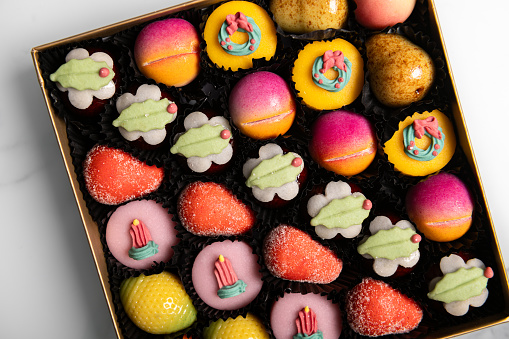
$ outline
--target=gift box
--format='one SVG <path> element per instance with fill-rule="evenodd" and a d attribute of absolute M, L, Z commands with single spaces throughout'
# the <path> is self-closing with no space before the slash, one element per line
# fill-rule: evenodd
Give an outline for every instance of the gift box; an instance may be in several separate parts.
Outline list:
<path fill-rule="evenodd" d="M 125 315 L 119 310 L 118 285 L 120 280 L 133 273 L 120 269 L 120 273 L 111 268 L 111 259 L 104 251 L 104 221 L 113 209 L 95 205 L 83 192 L 82 179 L 79 174 L 82 158 L 89 144 L 102 138 L 101 122 L 91 123 L 66 115 L 57 91 L 49 84 L 46 66 L 62 55 L 71 47 L 98 46 L 119 53 L 118 60 L 121 66 L 122 91 L 128 86 L 128 82 L 141 79 L 130 55 L 130 45 L 141 27 L 152 21 L 168 17 L 183 17 L 192 21 L 199 29 L 217 1 L 194 1 L 155 12 L 55 42 L 33 48 L 32 56 L 43 94 L 75 196 L 117 334 L 119 338 L 130 337 L 131 333 L 126 327 Z M 496 285 L 486 310 L 448 324 L 432 325 L 430 319 L 425 319 L 419 331 L 414 332 L 416 337 L 444 338 L 495 325 L 506 321 L 509 290 L 501 254 L 479 175 L 454 82 L 450 74 L 448 61 L 433 0 L 420 2 L 420 13 L 414 14 L 416 25 L 409 30 L 406 26 L 391 28 L 399 33 L 419 35 L 422 30 L 425 36 L 419 36 L 419 42 L 433 45 L 432 52 L 437 51 L 436 61 L 441 71 L 437 84 L 440 93 L 436 93 L 436 100 L 445 103 L 454 123 L 461 153 L 452 164 L 450 170 L 455 170 L 454 165 L 468 164 L 469 168 L 465 171 L 470 183 L 475 186 L 477 207 L 479 211 L 475 234 L 469 234 L 455 243 L 430 246 L 429 251 L 436 257 L 462 247 L 472 249 L 472 244 L 485 244 L 494 253 L 488 253 L 492 258 L 497 273 L 491 286 Z M 221 89 L 230 89 L 237 80 L 249 72 L 235 74 L 211 67 L 207 78 L 195 83 L 196 88 L 176 94 L 191 107 L 208 95 L 207 105 L 224 108 L 226 95 Z M 278 51 L 280 57 L 256 66 L 261 70 L 273 70 L 280 73 L 285 66 L 285 60 L 296 52 L 298 47 L 319 36 L 290 36 L 278 30 L 280 40 L 292 40 L 290 49 Z M 294 124 L 296 134 L 306 132 L 313 111 L 300 105 L 301 113 Z M 394 114 L 369 101 L 360 103 L 371 116 L 384 116 L 383 121 L 391 121 L 388 117 Z M 272 210 L 262 217 L 266 223 L 282 220 L 292 221 L 291 213 L 299 206 L 291 205 L 286 215 L 275 216 Z M 419 180 L 398 177 L 398 184 L 388 193 L 395 194 L 405 190 Z M 161 165 L 168 162 L 163 155 L 149 156 L 144 151 L 139 153 L 134 152 L 135 156 Z M 217 88 L 197 87 L 223 73 L 224 79 L 217 80 Z M 387 163 L 381 155 L 381 166 L 369 174 L 380 177 Z M 359 177 L 352 179 L 357 183 L 371 187 L 370 177 Z M 341 301 L 343 291 L 338 286 L 332 296 Z M 224 177 L 220 180 L 227 183 L 240 181 L 234 174 L 232 178 Z M 179 271 L 179 261 L 174 261 L 167 268 Z M 182 235 L 184 240 L 192 243 L 196 241 L 192 236 Z M 254 234 L 252 243 L 258 244 L 262 236 Z M 384 141 L 383 129 L 377 129 L 379 140 Z M 263 272 L 274 286 L 279 286 L 280 282 L 273 283 L 269 273 Z M 111 99 L 105 110 L 114 109 Z M 335 34 L 330 34 L 319 39 L 331 39 Z M 181 164 L 173 163 L 172 168 L 180 169 Z M 248 193 L 242 192 L 247 201 L 251 199 Z M 348 283 L 352 284 L 355 280 L 348 276 Z M 318 169 L 313 169 L 312 173 L 323 173 Z M 406 288 L 404 283 L 398 283 L 398 287 Z M 351 24 L 352 31 L 356 34 L 355 25 Z M 257 311 L 257 304 L 250 308 Z M 399 200 L 394 205 L 402 205 Z M 313 289 L 299 286 L 295 288 Z M 381 193 L 379 199 L 386 197 Z M 127 145 L 126 150 L 133 152 Z"/>

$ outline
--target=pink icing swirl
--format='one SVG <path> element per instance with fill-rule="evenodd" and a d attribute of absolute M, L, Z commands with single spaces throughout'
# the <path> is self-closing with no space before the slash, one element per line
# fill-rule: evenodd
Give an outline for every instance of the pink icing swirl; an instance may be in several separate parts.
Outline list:
<path fill-rule="evenodd" d="M 425 132 L 427 132 L 432 136 L 438 139 L 441 139 L 442 137 L 441 133 L 438 129 L 438 122 L 435 117 L 431 116 L 425 119 L 415 120 L 413 123 L 413 127 L 415 131 L 415 136 L 420 139 L 425 135 Z"/>
<path fill-rule="evenodd" d="M 236 274 L 233 269 L 233 268 L 229 259 L 224 257 L 221 254 L 217 260 L 216 259 L 214 272 L 220 289 L 226 286 L 230 286 L 236 283 L 238 279 Z"/>
<path fill-rule="evenodd" d="M 308 336 L 313 334 L 317 332 L 317 322 L 316 315 L 310 308 L 306 306 L 303 310 L 299 311 L 298 316 L 296 322 L 298 333 L 304 334 Z"/>
<path fill-rule="evenodd" d="M 130 233 L 132 240 L 134 249 L 135 248 L 141 248 L 147 245 L 152 239 L 147 227 L 145 226 L 143 222 L 139 221 L 138 219 L 134 219 L 131 226 Z"/>
<path fill-rule="evenodd" d="M 340 51 L 333 51 L 329 50 L 324 53 L 324 54 L 322 58 L 323 62 L 323 66 L 320 70 L 321 73 L 324 73 L 329 69 L 335 66 L 339 69 L 344 71 L 346 72 L 347 71 L 347 67 L 344 61 L 344 56 L 342 52 Z"/>
<path fill-rule="evenodd" d="M 245 15 L 241 12 L 237 12 L 235 15 L 231 14 L 227 15 L 226 20 L 227 26 L 226 30 L 229 35 L 231 35 L 235 33 L 238 29 L 239 28 L 241 28 L 248 32 L 252 32 L 253 31 L 253 27 L 248 21 Z"/>

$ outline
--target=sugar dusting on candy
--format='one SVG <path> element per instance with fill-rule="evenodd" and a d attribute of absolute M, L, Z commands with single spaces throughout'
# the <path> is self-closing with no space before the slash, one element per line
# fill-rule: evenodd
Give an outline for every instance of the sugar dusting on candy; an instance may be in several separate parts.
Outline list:
<path fill-rule="evenodd" d="M 384 282 L 365 277 L 361 283 L 357 285 L 348 293 L 346 304 L 347 319 L 350 326 L 354 331 L 362 335 L 371 336 L 378 336 L 392 334 L 407 333 L 417 327 L 421 320 L 423 314 L 422 310 L 415 301 L 397 291 Z"/>
<path fill-rule="evenodd" d="M 114 205 L 140 197 L 155 191 L 161 185 L 164 175 L 164 170 L 155 166 L 150 166 L 127 153 L 119 149 L 116 149 L 101 145 L 97 145 L 87 155 L 84 165 L 84 169 L 83 173 L 87 189 L 91 196 L 97 201 L 103 204 Z"/>
<path fill-rule="evenodd" d="M 219 184 L 212 182 L 195 182 L 185 187 L 178 200 L 178 215 L 184 227 L 193 234 L 205 236 L 232 235 L 243 234 L 252 228 L 255 222 L 254 212 L 225 187 Z"/>
<path fill-rule="evenodd" d="M 291 226 L 285 225 L 281 225 L 271 231 L 265 240 L 264 245 L 264 257 L 267 267 L 272 274 L 279 278 L 296 281 L 326 284 L 335 280 L 339 275 L 342 269 L 342 261 L 337 257 L 333 251 L 312 239 L 307 233 Z"/>

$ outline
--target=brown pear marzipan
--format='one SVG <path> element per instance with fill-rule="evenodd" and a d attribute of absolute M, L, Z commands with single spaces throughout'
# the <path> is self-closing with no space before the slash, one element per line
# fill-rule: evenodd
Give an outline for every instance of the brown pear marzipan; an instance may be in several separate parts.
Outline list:
<path fill-rule="evenodd" d="M 367 55 L 368 60 L 367 65 L 371 90 L 377 99 L 384 105 L 390 107 L 402 107 L 418 101 L 424 98 L 429 91 L 433 83 L 435 76 L 435 67 L 430 55 L 420 47 L 414 44 L 406 38 L 397 34 L 390 34 L 380 33 L 370 38 L 366 43 Z"/>

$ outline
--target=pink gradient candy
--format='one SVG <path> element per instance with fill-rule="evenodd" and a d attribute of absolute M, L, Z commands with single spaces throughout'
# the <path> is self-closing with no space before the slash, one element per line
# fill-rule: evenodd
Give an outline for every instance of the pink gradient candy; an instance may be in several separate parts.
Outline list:
<path fill-rule="evenodd" d="M 326 169 L 341 175 L 348 176 L 357 174 L 365 170 L 371 163 L 375 157 L 377 147 L 377 143 L 373 126 L 368 119 L 359 114 L 344 110 L 339 110 L 322 115 L 317 120 L 312 129 L 312 138 L 309 145 L 309 149 L 312 157 L 318 164 Z"/>
<path fill-rule="evenodd" d="M 146 76 L 158 82 L 171 86 L 181 87 L 186 85 L 196 78 L 200 70 L 200 42 L 198 34 L 196 30 L 192 24 L 185 20 L 176 18 L 168 19 L 154 22 L 146 26 L 139 34 L 136 40 L 134 50 L 134 57 L 139 70 Z"/>
<path fill-rule="evenodd" d="M 415 6 L 416 0 L 355 0 L 357 7 L 355 11 L 355 17 L 358 22 L 366 28 L 375 29 L 382 29 L 388 26 L 392 26 L 398 23 L 404 22 L 411 14 Z"/>
<path fill-rule="evenodd" d="M 342 321 L 341 312 L 338 304 L 334 304 L 324 296 L 317 294 L 309 293 L 304 295 L 299 293 L 285 293 L 283 297 L 279 299 L 273 304 L 270 317 L 271 328 L 276 339 L 292 339 L 297 332 L 296 320 L 299 312 L 307 306 L 316 314 L 317 320 L 317 329 L 323 333 L 323 339 L 338 339 L 342 330 Z"/>
<path fill-rule="evenodd" d="M 406 206 L 409 217 L 416 225 L 419 231 L 423 232 L 425 237 L 431 240 L 441 242 L 451 241 L 459 238 L 467 232 L 472 222 L 473 204 L 472 196 L 466 184 L 455 175 L 443 172 L 427 178 L 410 189 L 406 197 Z"/>
<path fill-rule="evenodd" d="M 291 93 L 290 88 L 283 78 L 274 73 L 263 71 L 248 74 L 235 85 L 230 95 L 229 102 L 230 114 L 235 125 L 244 134 L 255 139 L 265 139 L 274 138 L 287 132 L 290 128 L 294 120 L 296 112 L 296 105 L 295 100 Z"/>
<path fill-rule="evenodd" d="M 246 242 L 226 240 L 222 242 L 216 242 L 207 246 L 197 255 L 192 268 L 192 279 L 193 285 L 199 297 L 208 305 L 214 308 L 222 310 L 235 310 L 247 306 L 250 302 L 254 300 L 259 293 L 263 284 L 261 275 L 259 271 L 260 267 L 257 262 L 258 256 L 252 253 L 252 249 Z M 233 297 L 222 299 L 217 295 L 218 287 L 218 283 L 214 271 L 214 265 L 220 254 L 229 259 L 238 278 L 246 283 L 246 289 L 244 293 Z"/>
<path fill-rule="evenodd" d="M 174 253 L 171 247 L 177 244 L 180 239 L 176 237 L 177 232 L 174 228 L 175 224 L 172 220 L 172 215 L 160 204 L 152 200 L 141 200 L 130 202 L 117 208 L 111 216 L 107 224 L 106 233 L 106 241 L 109 249 L 115 258 L 124 265 L 136 269 L 146 269 L 150 268 L 154 261 L 159 262 L 166 262 L 170 260 Z M 133 245 L 130 233 L 131 225 L 134 219 L 137 219 L 145 224 L 153 240 L 158 246 L 158 253 L 153 256 L 140 260 L 136 260 L 129 257 L 128 252 Z"/>

